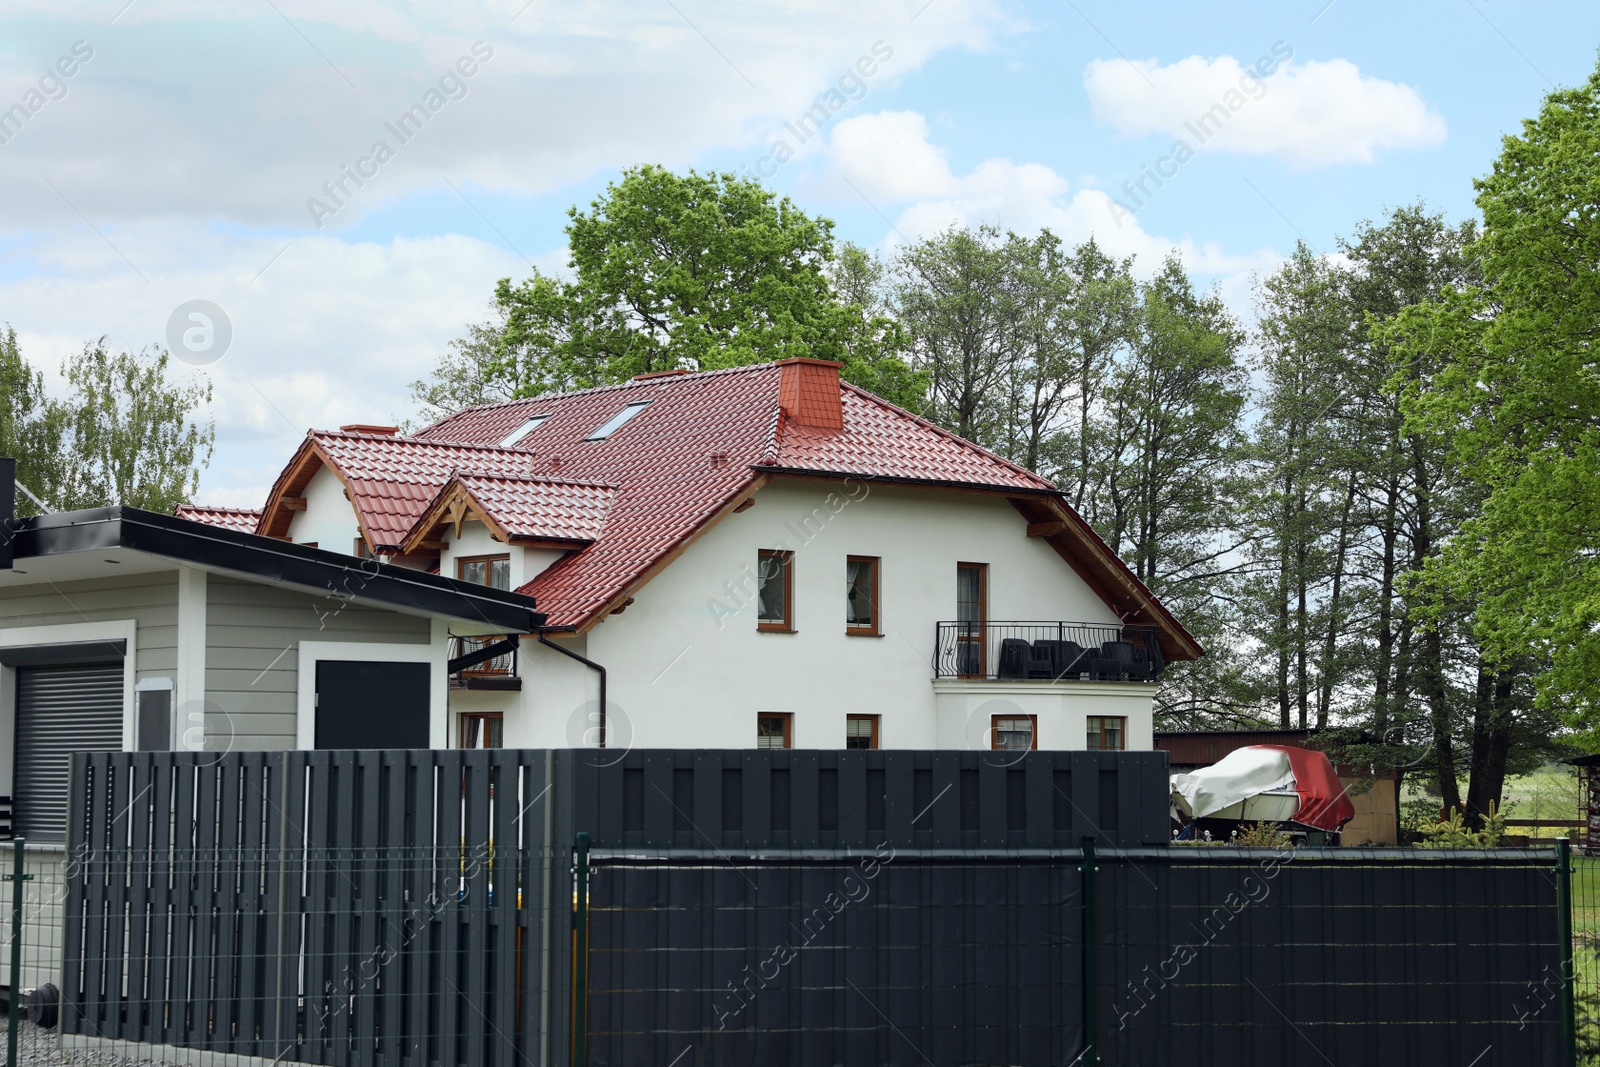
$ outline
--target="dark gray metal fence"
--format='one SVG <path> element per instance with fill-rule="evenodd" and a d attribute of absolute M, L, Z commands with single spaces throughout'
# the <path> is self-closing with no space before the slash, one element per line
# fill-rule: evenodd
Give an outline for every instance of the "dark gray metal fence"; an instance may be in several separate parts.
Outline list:
<path fill-rule="evenodd" d="M 528 751 L 91 754 L 74 759 L 62 1020 L 64 1033 L 334 1065 L 570 1063 L 574 1019 L 587 1019 L 590 1064 L 1060 1064 L 1080 1062 L 1093 1036 L 1102 1063 L 1340 1062 L 1474 1063 L 1557 1063 L 1558 1011 L 1536 994 L 1562 966 L 1550 853 L 1293 852 L 1165 847 L 1166 758 L 1160 753 Z M 595 844 L 588 899 L 574 900 L 571 842 L 582 829 Z M 583 997 L 572 987 L 575 906 L 586 915 L 591 975 Z M 1079 841 L 1096 838 L 1100 859 L 1087 871 Z M 1086 922 L 1097 952 L 1084 954 Z"/>

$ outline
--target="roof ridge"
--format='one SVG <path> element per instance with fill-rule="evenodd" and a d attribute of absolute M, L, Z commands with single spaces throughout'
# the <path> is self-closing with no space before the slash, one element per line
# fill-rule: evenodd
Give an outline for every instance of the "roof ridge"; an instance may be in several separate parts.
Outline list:
<path fill-rule="evenodd" d="M 612 482 L 575 478 L 569 478 L 529 472 L 500 472 L 467 468 L 453 468 L 449 478 L 481 478 L 501 480 L 533 482 L 543 484 L 577 486 L 591 488 L 619 489 L 619 484 Z"/>
<path fill-rule="evenodd" d="M 1051 490 L 1059 492 L 1059 487 L 1051 480 L 947 429 L 922 416 L 901 407 L 859 386 L 841 379 L 841 386 L 850 390 L 892 412 L 910 419 L 963 447 L 1016 472 L 1036 480 Z"/>
<path fill-rule="evenodd" d="M 610 391 L 641 387 L 653 387 L 668 383 L 681 383 L 760 370 L 776 366 L 777 360 L 704 371 L 693 371 L 683 375 L 667 375 L 641 380 L 634 380 L 559 392 L 542 393 L 534 396 L 462 408 L 418 431 L 420 433 L 445 424 L 464 414 L 496 410 L 517 405 L 559 400 Z"/>
<path fill-rule="evenodd" d="M 376 435 L 311 429 L 307 436 L 322 438 L 330 437 L 351 440 L 393 443 L 408 446 L 418 446 L 461 449 L 524 456 L 530 455 L 528 450 L 496 445 L 441 439 L 431 439 L 392 435 Z"/>

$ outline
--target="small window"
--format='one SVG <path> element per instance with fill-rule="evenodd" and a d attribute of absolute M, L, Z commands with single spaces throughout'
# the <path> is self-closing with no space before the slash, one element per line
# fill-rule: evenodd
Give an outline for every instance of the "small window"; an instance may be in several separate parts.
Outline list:
<path fill-rule="evenodd" d="M 788 749 L 792 747 L 792 729 L 793 715 L 788 713 L 762 713 L 758 717 L 757 749 Z"/>
<path fill-rule="evenodd" d="M 503 747 L 503 713 L 463 713 L 460 717 L 460 747 L 468 749 L 499 749 Z"/>
<path fill-rule="evenodd" d="M 496 556 L 464 558 L 457 561 L 459 580 L 502 590 L 510 589 L 509 556 Z"/>
<path fill-rule="evenodd" d="M 879 715 L 849 715 L 847 718 L 846 749 L 877 749 L 879 745 Z"/>
<path fill-rule="evenodd" d="M 761 550 L 758 554 L 758 630 L 773 632 L 792 632 L 794 622 L 792 614 L 793 552 L 777 550 Z"/>
<path fill-rule="evenodd" d="M 847 560 L 847 634 L 874 636 L 879 633 L 879 559 L 875 557 L 849 556 Z"/>
<path fill-rule="evenodd" d="M 585 440 L 590 441 L 602 440 L 609 437 L 649 405 L 652 401 L 641 401 L 628 404 L 590 434 Z"/>
<path fill-rule="evenodd" d="M 511 447 L 524 438 L 551 416 L 548 412 L 532 416 L 523 422 L 498 442 L 500 447 Z"/>
<path fill-rule="evenodd" d="M 1088 716 L 1087 721 L 1087 746 L 1088 750 L 1109 751 L 1121 751 L 1125 749 L 1126 717 L 1117 717 Z"/>
<path fill-rule="evenodd" d="M 173 690 L 171 679 L 160 678 L 141 681 L 136 688 L 136 748 L 140 751 L 170 751 L 173 747 Z"/>
<path fill-rule="evenodd" d="M 991 746 L 994 750 L 1017 751 L 1033 750 L 1037 748 L 1036 725 L 1036 716 L 992 716 Z"/>

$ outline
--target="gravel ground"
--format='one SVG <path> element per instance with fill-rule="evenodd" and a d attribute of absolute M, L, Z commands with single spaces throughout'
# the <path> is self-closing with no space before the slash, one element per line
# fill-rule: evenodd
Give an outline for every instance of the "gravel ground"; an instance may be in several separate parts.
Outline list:
<path fill-rule="evenodd" d="M 60 1067 L 64 1064 L 74 1067 L 167 1067 L 168 1061 L 137 1057 L 138 1046 L 127 1046 L 134 1056 L 122 1055 L 112 1051 L 60 1048 L 57 1032 L 43 1030 L 25 1021 L 18 1026 L 18 1067 Z M 3 1061 L 7 1027 L 4 1017 L 0 1014 L 0 1065 Z"/>

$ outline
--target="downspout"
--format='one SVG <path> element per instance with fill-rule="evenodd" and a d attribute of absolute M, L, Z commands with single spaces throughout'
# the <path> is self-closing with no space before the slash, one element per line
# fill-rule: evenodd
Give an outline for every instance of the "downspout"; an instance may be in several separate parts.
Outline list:
<path fill-rule="evenodd" d="M 607 672 L 604 666 L 582 655 L 549 640 L 542 630 L 537 636 L 538 642 L 596 671 L 599 677 L 599 703 L 598 748 L 606 749 L 607 735 Z"/>

